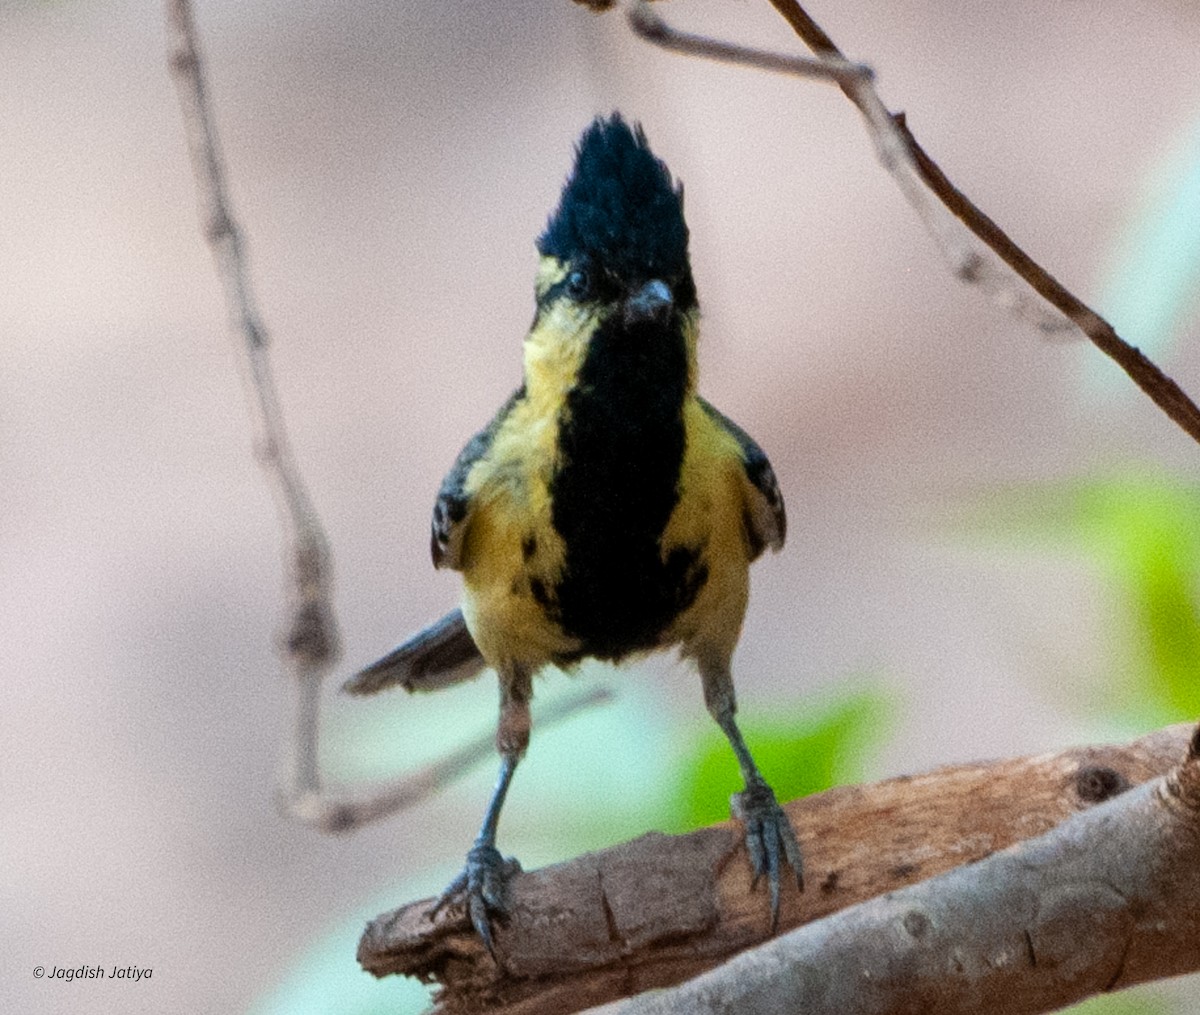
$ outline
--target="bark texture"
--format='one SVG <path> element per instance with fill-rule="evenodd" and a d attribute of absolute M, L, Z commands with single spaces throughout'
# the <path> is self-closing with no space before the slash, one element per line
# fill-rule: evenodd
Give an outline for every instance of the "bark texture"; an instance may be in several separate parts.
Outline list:
<path fill-rule="evenodd" d="M 1098 929 L 1113 924 L 1131 950 L 1107 968 L 1115 986 L 1147 978 L 1126 926 L 1157 886 L 1104 881 L 1101 867 L 1079 882 L 1071 873 L 1099 841 L 1128 846 L 1133 866 L 1161 879 L 1176 877 L 1197 913 L 1200 891 L 1167 857 L 1168 839 L 1118 839 L 1119 828 L 1162 829 L 1178 855 L 1196 829 L 1197 789 L 1190 810 L 1162 779 L 1187 755 L 1192 728 L 1179 725 L 1120 746 L 1088 747 L 1019 759 L 941 769 L 927 774 L 832 790 L 786 806 L 806 853 L 807 890 L 784 892 L 779 938 L 681 990 L 711 993 L 629 1001 L 628 1011 L 772 1011 L 763 998 L 728 994 L 731 985 L 771 982 L 790 1010 L 833 981 L 846 985 L 825 958 L 843 948 L 847 971 L 873 969 L 866 981 L 886 985 L 923 955 L 948 981 L 956 979 L 954 942 L 964 941 L 961 975 L 987 992 L 993 987 L 970 971 L 987 966 L 1066 971 L 1097 966 L 1084 955 L 1102 946 Z M 457 906 L 430 917 L 431 899 L 409 904 L 370 922 L 360 943 L 359 961 L 376 976 L 401 973 L 440 983 L 439 1012 L 567 1013 L 691 980 L 770 938 L 766 890 L 753 890 L 740 828 L 728 822 L 682 836 L 650 835 L 558 865 L 518 876 L 512 884 L 510 920 L 494 928 L 501 968 L 492 962 Z M 1056 845 L 1027 843 L 1018 854 L 993 857 L 981 883 L 970 878 L 981 859 L 1036 836 L 1087 810 L 1086 847 L 1068 849 L 1078 820 L 1066 824 Z M 933 1009 L 924 994 L 908 1007 L 865 1007 L 866 997 L 849 1005 L 838 994 L 828 1011 L 969 1011 L 972 1007 Z M 877 899 L 869 915 L 836 912 L 902 888 L 915 896 Z M 1193 928 L 1183 955 L 1170 961 L 1195 969 L 1200 928 Z M 963 866 L 931 897 L 923 881 Z M 998 906 L 1010 911 L 1017 931 L 1000 927 Z M 795 945 L 783 932 L 802 925 L 805 943 Z M 1164 816 L 1179 813 L 1194 820 L 1171 825 Z M 1046 866 L 1065 849 L 1072 859 Z M 1194 851 L 1187 871 L 1200 872 Z M 1124 792 L 1149 782 L 1137 795 Z"/>

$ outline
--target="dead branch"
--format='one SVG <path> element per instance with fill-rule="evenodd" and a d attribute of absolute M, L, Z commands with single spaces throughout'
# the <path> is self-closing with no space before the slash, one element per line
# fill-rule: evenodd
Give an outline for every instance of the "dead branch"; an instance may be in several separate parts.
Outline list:
<path fill-rule="evenodd" d="M 1066 316 L 1103 352 L 1115 361 L 1140 388 L 1178 425 L 1196 440 L 1200 442 L 1200 410 L 1181 388 L 1138 349 L 1121 338 L 1107 321 L 1072 293 L 1014 242 L 1002 229 L 950 181 L 920 145 L 908 127 L 904 114 L 896 114 L 891 117 L 904 138 L 926 186 L 950 212 L 1037 293 Z M 795 0 L 769 0 L 800 38 L 816 53 L 844 59 L 839 48 Z M 855 101 L 855 94 L 847 90 L 848 97 Z"/>
<path fill-rule="evenodd" d="M 226 174 L 197 42 L 197 33 L 189 0 L 167 0 L 168 62 L 179 97 L 205 236 L 212 250 L 232 327 L 240 339 L 257 455 L 280 508 L 286 556 L 289 562 L 286 592 L 290 614 L 282 644 L 284 665 L 297 684 L 296 748 L 290 758 L 285 795 L 287 805 L 319 791 L 316 745 L 319 692 L 323 677 L 339 655 L 337 628 L 331 597 L 331 565 L 328 542 L 292 452 L 271 369 L 267 331 L 255 307 L 242 230 L 233 213 L 225 181 Z"/>
<path fill-rule="evenodd" d="M 767 893 L 753 890 L 740 831 L 729 821 L 682 837 L 654 834 L 539 871 L 521 874 L 513 881 L 511 921 L 494 929 L 502 970 L 494 965 L 460 910 L 451 906 L 430 918 L 431 899 L 411 904 L 372 920 L 360 941 L 359 962 L 378 977 L 398 972 L 441 984 L 438 1012 L 519 1015 L 571 1012 L 690 979 L 770 937 Z M 784 893 L 780 931 L 811 923 L 847 907 L 980 860 L 1015 843 L 1042 834 L 1069 817 L 1166 773 L 1186 752 L 1191 729 L 1179 725 L 1122 746 L 1087 747 L 1028 758 L 950 768 L 866 786 L 839 788 L 786 806 L 805 850 L 808 887 L 803 894 Z"/>
<path fill-rule="evenodd" d="M 890 114 L 874 87 L 873 78 L 862 65 L 851 62 L 796 0 L 769 0 L 815 55 L 828 62 L 825 77 L 837 84 L 861 112 L 880 159 L 939 246 L 956 277 L 977 287 L 1046 334 L 1077 329 L 1115 362 L 1181 429 L 1200 442 L 1200 410 L 1184 391 L 1139 350 L 1120 337 L 1111 324 L 1084 303 L 1025 252 L 1002 229 L 949 180 L 912 134 L 904 114 Z M 643 0 L 635 0 L 628 17 L 636 33 L 658 45 L 693 56 L 742 63 L 757 69 L 816 77 L 806 60 L 741 47 L 680 31 L 666 24 Z"/>
<path fill-rule="evenodd" d="M 291 741 L 285 745 L 285 771 L 282 777 L 281 804 L 287 815 L 326 832 L 344 832 L 409 807 L 436 793 L 483 760 L 494 756 L 494 738 L 490 731 L 435 762 L 373 789 L 359 792 L 332 790 L 322 785 L 319 766 L 320 692 L 324 677 L 340 655 L 331 584 L 332 561 L 328 541 L 292 451 L 271 368 L 267 330 L 256 309 L 243 232 L 233 212 L 190 0 L 166 0 L 168 64 L 177 88 L 205 234 L 214 257 L 231 324 L 241 343 L 256 452 L 279 505 L 285 554 L 289 562 L 286 590 L 291 615 L 281 647 L 285 667 L 298 687 Z M 540 723 L 554 723 L 612 697 L 601 688 L 570 696 L 539 716 Z"/>

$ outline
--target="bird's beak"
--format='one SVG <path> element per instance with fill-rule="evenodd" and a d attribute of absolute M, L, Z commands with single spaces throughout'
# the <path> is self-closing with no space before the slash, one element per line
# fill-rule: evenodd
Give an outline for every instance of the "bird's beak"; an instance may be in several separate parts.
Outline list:
<path fill-rule="evenodd" d="M 670 290 L 666 283 L 658 279 L 654 279 L 645 283 L 626 300 L 624 310 L 625 323 L 627 326 L 639 323 L 660 322 L 666 319 L 672 310 L 674 301 Z"/>

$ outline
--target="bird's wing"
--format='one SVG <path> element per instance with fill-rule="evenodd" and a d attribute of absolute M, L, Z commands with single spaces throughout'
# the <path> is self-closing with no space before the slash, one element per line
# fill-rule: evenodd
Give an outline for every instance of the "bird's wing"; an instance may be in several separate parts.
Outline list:
<path fill-rule="evenodd" d="M 487 666 L 466 625 L 461 609 L 455 609 L 417 633 L 377 661 L 358 673 L 343 685 L 343 691 L 361 696 L 398 684 L 411 692 L 435 690 L 474 677 Z M 519 388 L 485 428 L 471 438 L 442 482 L 433 510 L 431 540 L 431 553 L 435 567 L 460 568 L 461 548 L 471 509 L 468 478 L 473 466 L 488 453 L 497 431 L 523 393 Z"/>
<path fill-rule="evenodd" d="M 467 487 L 467 480 L 473 466 L 486 455 L 500 426 L 524 393 L 523 387 L 513 394 L 485 428 L 472 437 L 460 452 L 455 462 L 443 480 L 433 509 L 431 539 L 431 557 L 436 568 L 462 569 L 461 552 L 463 539 L 471 508 L 471 497 Z"/>
<path fill-rule="evenodd" d="M 711 419 L 733 438 L 739 448 L 746 484 L 746 511 L 745 520 L 751 560 L 756 559 L 766 546 L 776 551 L 782 548 L 786 535 L 786 514 L 784 502 L 774 471 L 764 451 L 744 430 L 701 397 L 698 401 Z"/>
<path fill-rule="evenodd" d="M 467 628 L 461 610 L 456 609 L 417 633 L 379 660 L 358 673 L 343 685 L 343 691 L 357 695 L 371 694 L 398 684 L 410 691 L 433 691 L 474 677 L 487 667 Z"/>

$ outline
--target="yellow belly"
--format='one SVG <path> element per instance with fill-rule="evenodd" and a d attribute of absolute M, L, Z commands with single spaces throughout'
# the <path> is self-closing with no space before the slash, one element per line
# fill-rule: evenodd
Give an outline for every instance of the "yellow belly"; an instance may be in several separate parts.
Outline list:
<path fill-rule="evenodd" d="M 485 659 L 495 667 L 516 665 L 531 672 L 556 659 L 572 655 L 579 647 L 575 639 L 568 638 L 546 610 L 537 589 L 551 589 L 561 569 L 561 550 L 554 545 L 559 542 L 550 523 L 549 513 L 532 513 L 522 507 L 511 491 L 504 491 L 476 509 L 465 557 L 463 611 L 470 632 Z M 526 553 L 531 534 L 537 544 L 532 556 Z"/>
<path fill-rule="evenodd" d="M 523 435 L 521 442 L 498 440 L 491 456 L 468 480 L 474 504 L 463 547 L 464 613 L 469 630 L 488 664 L 497 667 L 518 666 L 532 672 L 548 663 L 577 656 L 585 646 L 562 630 L 547 605 L 563 569 L 566 549 L 553 525 L 549 486 L 553 468 L 553 432 L 531 441 L 527 419 L 512 431 Z M 664 561 L 676 547 L 698 548 L 706 579 L 690 604 L 663 629 L 654 648 L 679 646 L 684 657 L 728 657 L 736 644 L 747 604 L 749 556 L 744 528 L 744 476 L 737 446 L 692 399 L 685 406 L 686 449 L 678 483 L 679 498 L 660 541 Z"/>

